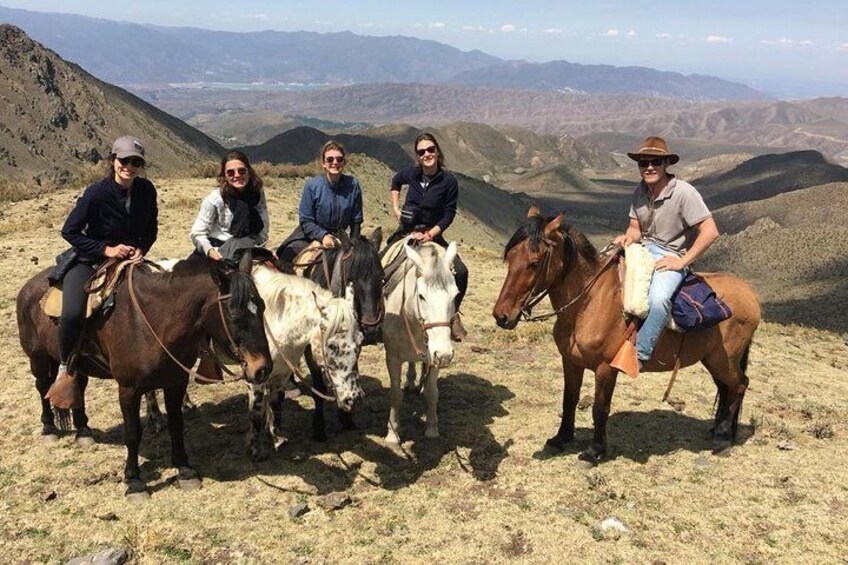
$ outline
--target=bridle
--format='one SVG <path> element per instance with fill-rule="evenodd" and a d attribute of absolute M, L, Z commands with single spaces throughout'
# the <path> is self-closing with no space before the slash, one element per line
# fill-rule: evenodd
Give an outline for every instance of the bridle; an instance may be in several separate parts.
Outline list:
<path fill-rule="evenodd" d="M 131 301 L 158 344 L 167 355 L 182 369 L 190 376 L 198 380 L 210 383 L 235 382 L 246 378 L 247 363 L 238 352 L 238 347 L 229 329 L 222 302 L 231 298 L 231 294 L 223 294 L 219 292 L 216 300 L 223 327 L 229 342 L 228 346 L 230 350 L 228 354 L 239 362 L 242 372 L 241 376 L 234 375 L 228 368 L 224 370 L 235 378 L 226 380 L 209 378 L 198 373 L 187 367 L 172 354 L 154 329 L 146 316 L 135 292 L 133 278 L 134 271 L 138 263 L 133 262 L 128 266 L 128 284 Z M 219 367 L 225 367 L 214 347 L 212 352 L 215 360 Z"/>
<path fill-rule="evenodd" d="M 533 286 L 521 306 L 519 316 L 526 322 L 544 321 L 561 313 L 578 302 L 594 284 L 605 270 L 616 259 L 618 252 L 611 253 L 608 259 L 583 287 L 577 295 L 567 303 L 552 312 L 532 317 L 532 308 L 549 294 L 550 284 L 546 285 L 538 294 L 534 295 L 540 280 L 547 281 L 548 277 L 548 271 L 555 244 L 553 240 L 545 238 L 541 240 L 547 247 L 545 258 L 543 261 L 544 277 L 537 276 Z M 567 271 L 572 258 L 576 253 L 576 245 L 571 237 L 566 233 L 562 234 L 567 245 L 566 260 L 563 266 L 563 272 Z M 603 254 L 619 246 L 611 244 L 599 252 Z"/>
<path fill-rule="evenodd" d="M 401 309 L 401 314 L 408 338 L 416 353 L 419 357 L 426 358 L 426 350 L 422 350 L 418 345 L 418 342 L 413 334 L 410 324 L 409 318 L 406 314 L 406 276 L 410 269 L 407 266 L 401 279 L 402 288 Z M 427 332 L 431 329 L 442 327 L 450 327 L 450 321 L 432 322 L 426 323 L 421 315 L 417 299 L 415 299 L 416 310 L 417 314 L 416 319 L 422 331 L 426 348 L 428 340 L 428 336 Z"/>

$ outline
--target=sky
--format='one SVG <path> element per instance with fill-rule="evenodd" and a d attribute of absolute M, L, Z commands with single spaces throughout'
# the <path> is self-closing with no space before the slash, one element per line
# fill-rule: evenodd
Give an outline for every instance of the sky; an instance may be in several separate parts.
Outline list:
<path fill-rule="evenodd" d="M 776 82 L 818 85 L 819 95 L 834 94 L 848 95 L 848 0 L 818 0 L 814 3 L 795 0 L 653 0 L 560 0 L 490 1 L 474 0 L 420 0 L 416 2 L 361 0 L 283 1 L 233 0 L 146 0 L 121 6 L 96 0 L 0 0 L 3 6 L 40 11 L 73 13 L 101 18 L 169 26 L 188 26 L 231 31 L 257 31 L 262 30 L 335 32 L 348 30 L 361 35 L 402 35 L 438 41 L 466 51 L 476 49 L 501 58 L 539 62 L 562 60 L 585 64 L 636 65 L 677 72 L 707 74 L 762 87 Z"/>

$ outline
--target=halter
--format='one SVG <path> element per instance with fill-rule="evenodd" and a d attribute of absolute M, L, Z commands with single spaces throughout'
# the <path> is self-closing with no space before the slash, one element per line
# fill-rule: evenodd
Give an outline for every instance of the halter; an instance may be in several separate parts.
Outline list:
<path fill-rule="evenodd" d="M 402 283 L 401 315 L 410 342 L 417 355 L 421 357 L 426 357 L 426 351 L 421 350 L 418 346 L 417 341 L 413 335 L 409 320 L 406 314 L 405 303 L 406 305 L 406 287 L 405 278 L 409 270 L 408 266 L 403 274 Z M 417 300 L 415 300 L 416 310 L 417 314 L 416 319 L 422 330 L 426 347 L 428 340 L 428 336 L 427 331 L 434 328 L 441 327 L 450 327 L 450 321 L 425 323 L 421 315 Z"/>
<path fill-rule="evenodd" d="M 544 321 L 561 313 L 579 301 L 594 284 L 610 264 L 614 261 L 618 254 L 617 252 L 611 254 L 607 260 L 572 300 L 552 312 L 536 316 L 531 316 L 531 310 L 537 304 L 549 293 L 550 284 L 546 286 L 538 295 L 532 296 L 541 277 L 537 277 L 531 290 L 520 309 L 520 316 L 524 321 L 531 322 Z M 544 262 L 545 276 L 543 280 L 547 281 L 548 269 L 555 242 L 549 239 L 541 240 L 548 246 Z M 566 260 L 563 270 L 568 268 L 569 258 L 576 252 L 574 240 L 566 232 L 564 239 L 568 246 Z M 602 250 L 602 254 L 618 246 L 611 245 Z"/>
<path fill-rule="evenodd" d="M 145 314 L 138 299 L 134 288 L 133 275 L 137 263 L 131 263 L 128 270 L 128 284 L 131 300 L 145 324 L 161 348 L 176 364 L 193 378 L 210 383 L 234 382 L 245 378 L 247 362 L 238 354 L 238 348 L 229 330 L 222 302 L 231 298 L 231 294 L 218 294 L 217 301 L 223 327 L 228 338 L 231 356 L 238 361 L 242 369 L 242 375 L 229 380 L 213 379 L 204 376 L 187 367 L 176 358 L 168 349 L 154 329 Z M 213 352 L 216 362 L 219 366 L 223 365 L 217 353 Z M 228 373 L 232 374 L 228 369 Z"/>

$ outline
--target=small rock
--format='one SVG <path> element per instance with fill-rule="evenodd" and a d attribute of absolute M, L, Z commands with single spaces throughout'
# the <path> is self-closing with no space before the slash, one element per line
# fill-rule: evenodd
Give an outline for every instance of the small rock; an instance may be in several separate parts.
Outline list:
<path fill-rule="evenodd" d="M 97 518 L 104 521 L 116 521 L 119 519 L 117 515 L 113 512 L 109 512 L 101 515 L 98 515 Z"/>
<path fill-rule="evenodd" d="M 328 511 L 335 511 L 351 504 L 352 500 L 348 494 L 344 492 L 334 492 L 318 498 L 316 502 L 320 507 Z"/>
<path fill-rule="evenodd" d="M 66 565 L 123 565 L 129 558 L 129 552 L 125 549 L 113 549 L 115 548 L 83 556 L 74 558 L 68 561 Z"/>
<path fill-rule="evenodd" d="M 575 464 L 578 469 L 583 470 L 590 470 L 596 466 L 593 462 L 581 459 L 578 459 Z"/>
<path fill-rule="evenodd" d="M 667 403 L 672 406 L 673 409 L 678 412 L 683 412 L 685 408 L 686 404 L 684 400 L 674 397 L 667 399 Z"/>
<path fill-rule="evenodd" d="M 45 501 L 52 501 L 56 499 L 58 495 L 55 491 L 51 491 L 45 495 L 44 498 Z"/>
<path fill-rule="evenodd" d="M 593 396 L 589 395 L 585 395 L 578 401 L 577 408 L 580 410 L 585 410 L 593 406 L 594 400 Z"/>
<path fill-rule="evenodd" d="M 472 345 L 470 348 L 472 352 L 480 354 L 489 353 L 491 350 L 488 348 L 476 345 Z"/>
<path fill-rule="evenodd" d="M 30 261 L 36 265 L 38 265 L 39 261 L 39 258 L 35 256 L 30 257 Z"/>
<path fill-rule="evenodd" d="M 300 503 L 293 506 L 288 509 L 288 515 L 291 519 L 295 519 L 300 517 L 311 511 L 307 503 Z"/>
<path fill-rule="evenodd" d="M 795 448 L 794 444 L 788 441 L 782 441 L 778 442 L 777 447 L 779 450 L 788 451 L 794 450 Z"/>
<path fill-rule="evenodd" d="M 601 532 L 605 539 L 619 539 L 622 534 L 629 532 L 628 528 L 618 519 L 611 516 L 602 521 L 599 526 Z"/>
<path fill-rule="evenodd" d="M 699 456 L 695 458 L 694 463 L 695 467 L 704 468 L 711 466 L 711 462 L 710 459 L 703 455 L 699 455 Z"/>

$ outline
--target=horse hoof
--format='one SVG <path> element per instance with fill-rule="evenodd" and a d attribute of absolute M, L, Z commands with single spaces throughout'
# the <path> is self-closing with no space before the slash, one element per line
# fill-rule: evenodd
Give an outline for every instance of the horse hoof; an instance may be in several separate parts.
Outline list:
<path fill-rule="evenodd" d="M 59 438 L 59 437 L 58 433 L 43 433 L 41 436 L 42 442 L 47 443 L 53 443 L 58 442 Z"/>
<path fill-rule="evenodd" d="M 132 502 L 142 502 L 150 499 L 150 494 L 145 483 L 139 479 L 135 479 L 127 482 L 127 488 L 125 492 L 125 497 Z"/>
<path fill-rule="evenodd" d="M 599 464 L 603 460 L 604 456 L 604 452 L 598 450 L 590 447 L 590 448 L 583 451 L 579 453 L 578 458 L 581 461 L 587 462 L 592 464 L 593 466 Z"/>
<path fill-rule="evenodd" d="M 565 447 L 566 441 L 562 439 L 557 436 L 555 436 L 546 440 L 544 448 L 547 450 L 551 450 L 556 452 L 560 452 L 564 451 Z"/>
<path fill-rule="evenodd" d="M 733 447 L 732 442 L 716 442 L 713 447 L 712 454 L 717 457 L 729 457 L 732 451 Z"/>
<path fill-rule="evenodd" d="M 97 444 L 93 437 L 89 435 L 81 435 L 83 436 L 78 435 L 75 440 L 75 444 L 78 448 L 83 449 L 87 449 L 92 447 Z"/>
<path fill-rule="evenodd" d="M 436 439 L 440 437 L 440 435 L 438 429 L 430 430 L 432 429 L 429 429 L 425 430 L 425 437 L 431 439 Z"/>

